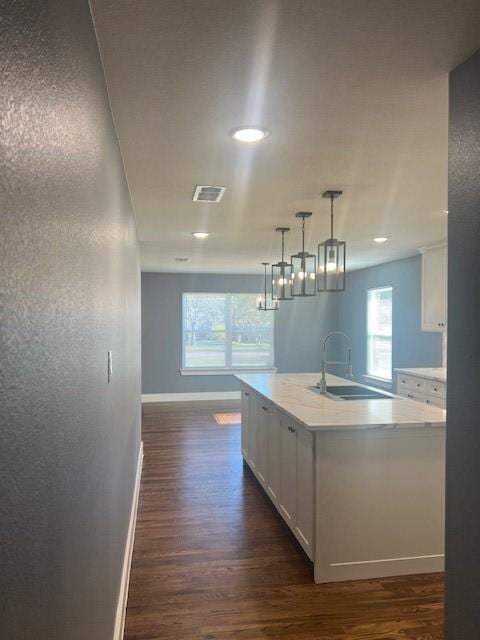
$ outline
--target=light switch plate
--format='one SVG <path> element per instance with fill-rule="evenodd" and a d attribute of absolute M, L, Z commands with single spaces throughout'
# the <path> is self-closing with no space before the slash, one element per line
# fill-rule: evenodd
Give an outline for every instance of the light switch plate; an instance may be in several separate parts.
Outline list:
<path fill-rule="evenodd" d="M 107 377 L 108 383 L 110 383 L 112 378 L 112 371 L 113 373 L 112 366 L 112 352 L 110 349 L 107 353 Z"/>

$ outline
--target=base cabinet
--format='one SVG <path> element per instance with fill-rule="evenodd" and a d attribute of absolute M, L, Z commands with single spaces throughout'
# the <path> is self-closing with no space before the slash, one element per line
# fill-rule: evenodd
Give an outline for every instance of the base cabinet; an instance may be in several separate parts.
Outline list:
<path fill-rule="evenodd" d="M 302 428 L 296 430 L 296 525 L 297 537 L 308 556 L 313 560 L 314 554 L 314 517 L 313 513 L 314 495 L 314 437 L 312 433 Z"/>
<path fill-rule="evenodd" d="M 249 441 L 249 415 L 250 393 L 246 387 L 242 385 L 241 396 L 241 449 L 244 459 L 248 461 Z"/>
<path fill-rule="evenodd" d="M 296 431 L 290 419 L 281 415 L 278 426 L 280 433 L 280 501 L 279 503 L 280 513 L 291 527 L 295 527 L 296 517 L 296 473 L 297 469 L 296 460 Z"/>
<path fill-rule="evenodd" d="M 245 387 L 242 390 L 242 453 L 245 460 L 310 559 L 314 560 L 314 503 L 314 439 L 312 434 L 252 390 Z"/>
<path fill-rule="evenodd" d="M 315 582 L 320 583 L 443 571 L 444 507 L 445 429 L 440 427 L 330 430 L 311 432 L 247 385 L 242 391 L 242 449 L 245 461 L 313 564 Z M 411 385 L 418 383 L 403 377 L 404 392 L 442 397 L 444 390 L 438 383 L 423 380 L 424 388 Z"/>
<path fill-rule="evenodd" d="M 268 432 L 267 453 L 268 463 L 267 486 L 267 493 L 278 509 L 280 494 L 281 473 L 280 458 L 280 439 L 281 435 L 278 423 L 280 419 L 280 413 L 273 408 L 269 411 L 268 418 Z"/>

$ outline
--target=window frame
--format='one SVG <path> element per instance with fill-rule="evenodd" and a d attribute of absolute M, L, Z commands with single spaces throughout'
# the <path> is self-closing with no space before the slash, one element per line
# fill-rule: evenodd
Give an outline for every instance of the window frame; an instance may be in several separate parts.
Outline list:
<path fill-rule="evenodd" d="M 393 300 L 394 288 L 391 284 L 381 285 L 382 286 L 369 287 L 366 292 L 366 359 L 365 370 L 366 372 L 364 376 L 367 379 L 378 382 L 383 386 L 393 386 Z M 391 345 L 391 351 L 392 355 L 391 357 L 390 378 L 381 377 L 369 371 L 369 336 L 370 338 L 369 329 L 369 294 L 373 291 L 381 291 L 384 290 L 390 290 L 391 294 L 391 309 L 392 313 L 391 324 L 391 333 L 390 337 Z"/>
<path fill-rule="evenodd" d="M 179 371 L 183 376 L 200 375 L 231 375 L 237 373 L 275 373 L 277 370 L 275 366 L 275 316 L 272 314 L 272 345 L 271 349 L 272 361 L 268 366 L 258 367 L 250 367 L 232 366 L 232 326 L 231 303 L 232 296 L 241 295 L 250 295 L 256 299 L 258 296 L 258 292 L 250 292 L 196 291 L 188 291 L 182 293 L 181 315 L 181 367 Z M 225 319 L 225 366 L 221 367 L 213 366 L 190 367 L 186 365 L 184 314 L 186 299 L 188 295 L 221 296 L 230 297 L 230 312 Z M 265 313 L 260 310 L 259 313 Z"/>

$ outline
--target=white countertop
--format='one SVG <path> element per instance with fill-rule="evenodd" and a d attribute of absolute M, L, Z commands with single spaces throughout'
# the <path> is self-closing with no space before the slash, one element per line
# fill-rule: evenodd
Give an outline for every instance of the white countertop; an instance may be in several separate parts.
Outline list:
<path fill-rule="evenodd" d="M 424 378 L 430 380 L 440 382 L 446 382 L 447 378 L 447 372 L 446 368 L 396 368 L 394 372 L 402 373 L 415 376 Z"/>
<path fill-rule="evenodd" d="M 270 401 L 283 411 L 312 431 L 348 429 L 356 429 L 439 426 L 445 426 L 446 411 L 440 408 L 396 396 L 392 399 L 350 400 L 337 400 L 310 390 L 309 386 L 314 386 L 320 378 L 320 373 L 272 374 L 240 374 L 236 376 L 239 380 Z M 327 385 L 359 384 L 355 382 L 327 374 Z"/>

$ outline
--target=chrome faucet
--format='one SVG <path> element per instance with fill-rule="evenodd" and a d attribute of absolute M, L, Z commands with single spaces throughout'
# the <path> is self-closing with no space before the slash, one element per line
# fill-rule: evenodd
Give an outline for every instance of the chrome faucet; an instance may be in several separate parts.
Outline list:
<path fill-rule="evenodd" d="M 350 338 L 344 332 L 334 331 L 326 335 L 323 341 L 322 370 L 321 374 L 322 374 L 321 380 L 317 384 L 318 389 L 319 387 L 321 393 L 327 393 L 326 374 L 326 364 L 342 364 L 347 365 L 346 375 L 350 378 L 353 374 L 351 361 L 352 347 Z M 342 336 L 346 340 L 348 347 L 348 361 L 328 361 L 326 358 L 326 349 L 328 340 L 335 335 Z"/>

